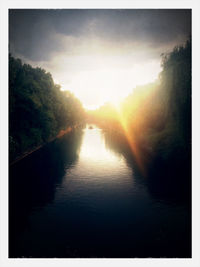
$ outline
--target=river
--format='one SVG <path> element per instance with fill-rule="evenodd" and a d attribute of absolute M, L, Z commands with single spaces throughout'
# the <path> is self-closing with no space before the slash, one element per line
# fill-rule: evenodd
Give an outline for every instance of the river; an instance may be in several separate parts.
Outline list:
<path fill-rule="evenodd" d="M 9 182 L 9 257 L 57 258 L 92 258 L 105 257 L 109 258 L 180 257 L 191 257 L 191 251 L 191 218 L 190 205 L 176 199 L 160 195 L 156 195 L 154 190 L 155 184 L 151 185 L 151 177 L 143 177 L 138 169 L 133 156 L 125 141 L 102 130 L 95 126 L 91 129 L 87 126 L 84 130 L 78 129 L 46 145 L 10 167 Z"/>

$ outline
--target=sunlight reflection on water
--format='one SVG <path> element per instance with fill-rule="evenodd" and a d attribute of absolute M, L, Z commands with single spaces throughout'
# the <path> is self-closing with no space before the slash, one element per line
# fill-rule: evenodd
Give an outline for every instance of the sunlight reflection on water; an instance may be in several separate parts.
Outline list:
<path fill-rule="evenodd" d="M 132 188 L 133 184 L 133 180 L 132 171 L 127 165 L 123 157 L 115 154 L 106 148 L 104 139 L 101 133 L 101 129 L 97 128 L 89 129 L 87 127 L 84 131 L 83 141 L 79 156 L 79 159 L 75 167 L 70 169 L 70 171 L 66 173 L 66 178 L 63 182 L 69 184 L 71 179 L 77 187 L 81 187 L 84 183 L 88 188 L 90 183 L 97 187 L 104 186 L 115 187 L 117 186 L 123 188 L 127 186 Z"/>
<path fill-rule="evenodd" d="M 115 149 L 109 149 L 108 142 L 106 147 L 106 135 L 99 128 L 93 127 L 93 129 L 85 128 L 83 136 L 75 132 L 71 135 L 63 137 L 34 154 L 13 172 L 14 177 L 13 181 L 19 181 L 11 187 L 16 191 L 12 203 L 13 211 L 16 215 L 12 228 L 15 232 L 12 245 L 13 255 L 33 257 L 70 257 L 79 256 L 90 257 L 95 256 L 104 257 L 108 256 L 123 257 L 148 257 L 156 255 L 166 255 L 166 251 L 171 249 L 167 255 L 174 255 L 174 250 L 180 246 L 182 238 L 186 232 L 187 236 L 183 244 L 183 249 L 189 237 L 188 227 L 189 223 L 189 217 L 184 208 L 178 208 L 174 205 L 167 205 L 153 198 L 144 179 L 139 175 L 134 165 L 127 161 L 124 153 L 116 153 Z M 41 166 L 46 166 L 42 171 Z M 70 251 L 65 249 L 70 247 Z"/>

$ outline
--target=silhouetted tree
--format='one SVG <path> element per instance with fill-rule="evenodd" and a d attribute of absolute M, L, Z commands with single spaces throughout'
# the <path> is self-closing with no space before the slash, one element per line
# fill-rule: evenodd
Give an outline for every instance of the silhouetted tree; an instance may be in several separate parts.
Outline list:
<path fill-rule="evenodd" d="M 16 59 L 9 55 L 9 137 L 10 159 L 13 160 L 18 155 L 37 146 L 50 140 L 56 136 L 61 129 L 78 124 L 83 120 L 84 114 L 83 108 L 79 100 L 75 98 L 73 94 L 62 92 L 59 85 L 54 84 L 51 74 L 40 68 L 33 68 L 27 64 L 22 64 L 21 59 Z"/>

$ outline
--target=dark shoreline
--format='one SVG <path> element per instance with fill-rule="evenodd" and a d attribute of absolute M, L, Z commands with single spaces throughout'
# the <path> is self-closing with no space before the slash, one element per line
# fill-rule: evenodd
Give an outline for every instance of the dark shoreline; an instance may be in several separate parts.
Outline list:
<path fill-rule="evenodd" d="M 73 127 L 68 127 L 64 130 L 60 130 L 60 132 L 55 136 L 57 137 L 52 138 L 46 142 L 45 142 L 38 146 L 30 150 L 25 152 L 18 156 L 13 160 L 12 161 L 11 163 L 9 159 L 9 166 L 13 166 L 13 165 L 29 155 L 43 147 L 47 144 L 50 143 L 58 138 L 59 138 L 67 134 L 77 127 L 76 125 L 75 127 L 71 128 Z"/>

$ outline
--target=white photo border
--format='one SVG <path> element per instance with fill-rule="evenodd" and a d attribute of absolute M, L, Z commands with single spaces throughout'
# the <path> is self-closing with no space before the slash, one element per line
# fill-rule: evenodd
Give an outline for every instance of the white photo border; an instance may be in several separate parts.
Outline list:
<path fill-rule="evenodd" d="M 185 1 L 177 0 L 162 0 L 158 1 L 144 0 L 130 1 L 124 0 L 95 0 L 91 1 L 77 0 L 60 0 L 56 1 L 46 0 L 40 1 L 36 0 L 22 1 L 6 1 L 2 0 L 0 4 L 0 21 L 1 33 L 0 50 L 1 56 L 0 65 L 1 75 L 0 81 L 1 85 L 0 94 L 0 119 L 1 124 L 0 139 L 1 143 L 0 156 L 1 171 L 0 180 L 0 267 L 12 266 L 27 267 L 46 266 L 50 267 L 59 266 L 96 266 L 94 267 L 103 266 L 131 266 L 140 267 L 147 266 L 155 267 L 159 266 L 166 267 L 164 266 L 182 267 L 186 266 L 191 267 L 200 267 L 200 214 L 200 164 L 199 160 L 200 142 L 200 72 L 198 67 L 200 60 L 200 1 L 196 0 Z M 133 258 L 129 259 L 41 259 L 12 259 L 8 258 L 8 10 L 12 8 L 45 9 L 95 9 L 99 8 L 104 9 L 161 9 L 192 9 L 192 258 L 186 259 L 150 259 L 152 258 L 137 259 Z"/>

